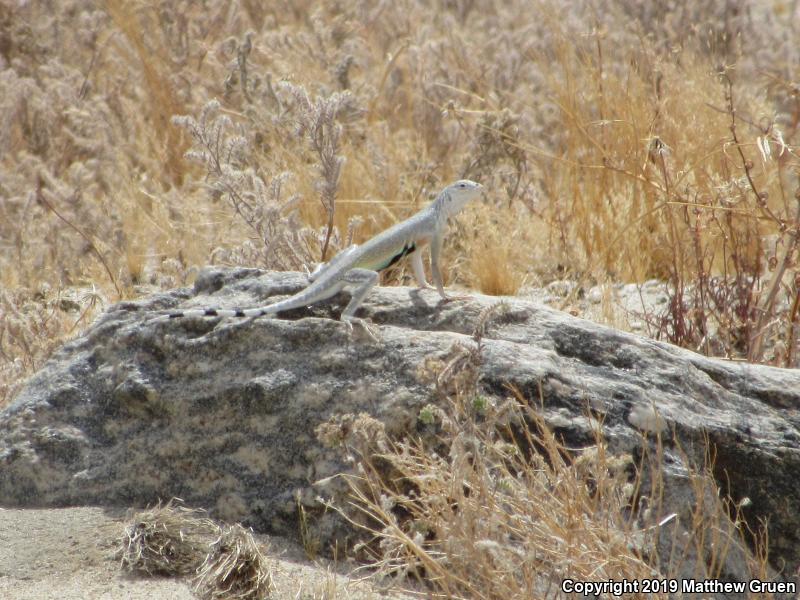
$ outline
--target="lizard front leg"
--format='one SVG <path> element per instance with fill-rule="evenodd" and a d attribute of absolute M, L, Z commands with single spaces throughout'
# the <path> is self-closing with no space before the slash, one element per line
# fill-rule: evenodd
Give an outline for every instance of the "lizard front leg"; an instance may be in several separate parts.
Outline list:
<path fill-rule="evenodd" d="M 453 300 L 460 300 L 468 297 L 463 295 L 454 297 L 448 296 L 445 292 L 440 267 L 440 260 L 443 243 L 443 234 L 437 233 L 431 241 L 431 269 L 434 283 L 443 303 L 449 302 Z"/>
<path fill-rule="evenodd" d="M 415 278 L 420 289 L 432 289 L 427 280 L 425 274 L 423 262 L 422 251 L 418 250 L 411 254 L 411 262 Z"/>

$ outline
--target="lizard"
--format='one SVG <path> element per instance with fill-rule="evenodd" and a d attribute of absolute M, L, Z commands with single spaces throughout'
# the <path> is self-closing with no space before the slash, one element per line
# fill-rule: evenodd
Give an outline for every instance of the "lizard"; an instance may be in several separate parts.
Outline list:
<path fill-rule="evenodd" d="M 195 317 L 259 317 L 310 305 L 334 296 L 346 286 L 355 286 L 350 301 L 339 317 L 344 322 L 360 321 L 354 314 L 379 279 L 379 272 L 393 265 L 406 256 L 410 257 L 415 278 L 422 289 L 431 289 L 425 275 L 421 250 L 430 245 L 431 271 L 435 286 L 444 301 L 450 300 L 444 289 L 441 272 L 440 259 L 448 220 L 457 214 L 470 202 L 483 194 L 483 185 L 469 180 L 459 180 L 445 187 L 430 205 L 403 221 L 385 230 L 361 245 L 352 245 L 335 255 L 329 262 L 320 264 L 308 277 L 309 283 L 307 287 L 286 299 L 261 307 L 241 309 L 200 308 L 168 313 L 166 318 Z"/>

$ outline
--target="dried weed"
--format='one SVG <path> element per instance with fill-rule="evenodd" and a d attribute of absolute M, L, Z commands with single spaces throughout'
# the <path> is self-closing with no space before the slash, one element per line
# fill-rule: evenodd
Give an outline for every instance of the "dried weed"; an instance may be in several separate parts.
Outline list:
<path fill-rule="evenodd" d="M 208 555 L 198 571 L 195 583 L 195 591 L 202 600 L 220 599 L 233 600 L 265 600 L 274 589 L 270 567 L 253 536 L 251 531 L 237 524 L 224 529 L 212 544 Z"/>
<path fill-rule="evenodd" d="M 163 505 L 159 504 L 154 508 L 138 512 L 133 515 L 126 526 L 121 541 L 120 558 L 121 566 L 124 570 L 152 575 L 177 576 L 192 574 L 202 564 L 207 554 L 210 541 L 219 529 L 216 523 L 205 517 L 205 511 L 184 507 L 179 500 L 173 499 Z"/>

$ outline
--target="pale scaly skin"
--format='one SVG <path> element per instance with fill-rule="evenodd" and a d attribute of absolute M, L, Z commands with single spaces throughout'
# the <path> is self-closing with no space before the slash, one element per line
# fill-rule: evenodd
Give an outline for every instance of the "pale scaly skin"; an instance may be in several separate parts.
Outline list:
<path fill-rule="evenodd" d="M 445 300 L 449 299 L 444 290 L 440 267 L 440 258 L 448 219 L 456 215 L 470 202 L 483 194 L 483 186 L 470 180 L 460 180 L 444 188 L 431 205 L 407 219 L 384 231 L 360 246 L 352 245 L 338 254 L 327 263 L 317 268 L 309 277 L 309 285 L 302 291 L 286 299 L 266 306 L 239 310 L 225 309 L 192 309 L 168 314 L 169 318 L 184 317 L 257 317 L 311 305 L 335 295 L 346 286 L 354 287 L 351 300 L 340 316 L 343 321 L 356 321 L 354 314 L 366 296 L 379 280 L 379 272 L 395 263 L 406 255 L 410 256 L 415 277 L 421 288 L 430 288 L 425 277 L 421 249 L 429 244 L 431 251 L 431 269 L 434 283 L 439 294 Z"/>

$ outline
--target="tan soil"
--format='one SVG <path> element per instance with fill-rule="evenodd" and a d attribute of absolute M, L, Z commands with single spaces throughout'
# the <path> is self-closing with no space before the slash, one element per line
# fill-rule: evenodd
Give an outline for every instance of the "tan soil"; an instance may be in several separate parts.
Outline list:
<path fill-rule="evenodd" d="M 115 557 L 116 541 L 124 527 L 124 513 L 92 507 L 61 509 L 0 509 L 0 599 L 12 600 L 196 600 L 191 587 L 185 580 L 133 576 L 122 572 Z M 273 576 L 277 588 L 272 597 L 311 600 L 316 598 L 360 600 L 385 597 L 373 591 L 364 583 L 353 582 L 326 566 L 314 564 L 305 559 L 301 548 L 282 539 L 260 535 L 256 538 L 265 550 L 269 543 L 269 558 L 274 563 Z"/>

